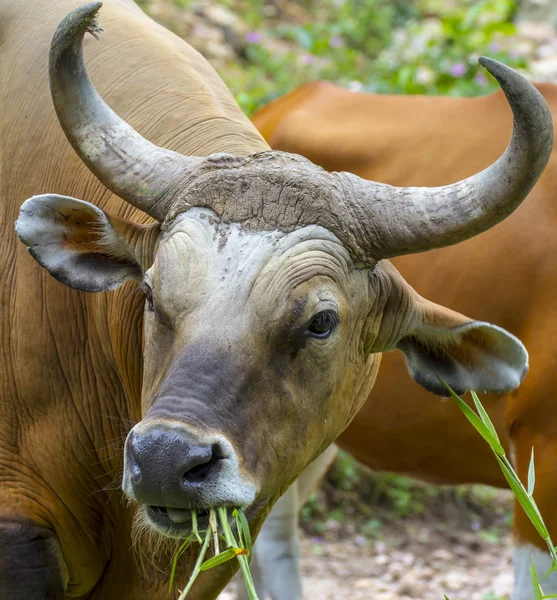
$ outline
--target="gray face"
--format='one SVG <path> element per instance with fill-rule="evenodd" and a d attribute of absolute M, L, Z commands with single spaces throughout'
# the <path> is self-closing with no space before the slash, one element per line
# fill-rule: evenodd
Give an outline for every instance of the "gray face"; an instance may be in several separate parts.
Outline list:
<path fill-rule="evenodd" d="M 126 445 L 123 487 L 127 495 L 143 504 L 148 519 L 157 529 L 171 535 L 182 535 L 189 525 L 187 509 L 227 505 L 247 508 L 257 500 L 266 501 L 285 486 L 338 435 L 370 391 L 376 360 L 364 351 L 363 335 L 367 316 L 369 289 L 368 271 L 354 269 L 347 251 L 330 232 L 314 225 L 289 234 L 274 232 L 252 234 L 235 225 L 221 225 L 210 210 L 193 209 L 178 217 L 161 238 L 152 267 L 144 275 L 146 294 L 143 405 L 144 419 L 130 431 Z"/>

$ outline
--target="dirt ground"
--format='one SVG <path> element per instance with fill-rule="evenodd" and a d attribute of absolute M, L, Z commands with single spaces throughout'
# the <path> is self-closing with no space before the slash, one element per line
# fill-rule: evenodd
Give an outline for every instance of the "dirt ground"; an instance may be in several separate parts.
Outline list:
<path fill-rule="evenodd" d="M 302 564 L 304 580 L 304 600 L 443 600 L 445 593 L 450 600 L 507 600 L 512 589 L 511 536 L 508 514 L 511 506 L 510 493 L 500 491 L 493 502 L 493 514 L 488 510 L 484 515 L 471 514 L 467 508 L 447 507 L 447 513 L 435 516 L 431 514 L 397 520 L 385 521 L 378 539 L 369 539 L 357 533 L 349 526 L 330 524 L 322 537 L 303 532 L 302 551 Z M 234 595 L 228 590 L 219 596 L 219 600 L 234 600 Z"/>
<path fill-rule="evenodd" d="M 315 545 L 311 539 L 305 539 L 303 544 L 304 598 L 308 600 L 406 600 L 410 599 L 431 600 L 442 600 L 445 593 L 451 600 L 491 600 L 507 598 L 512 588 L 511 543 L 509 534 L 496 543 L 483 543 L 468 534 L 457 542 L 439 546 L 426 541 L 430 533 L 427 528 L 417 528 L 413 540 L 393 546 L 385 542 L 362 548 L 356 539 L 343 542 L 326 542 L 320 546 L 321 557 L 314 554 Z"/>

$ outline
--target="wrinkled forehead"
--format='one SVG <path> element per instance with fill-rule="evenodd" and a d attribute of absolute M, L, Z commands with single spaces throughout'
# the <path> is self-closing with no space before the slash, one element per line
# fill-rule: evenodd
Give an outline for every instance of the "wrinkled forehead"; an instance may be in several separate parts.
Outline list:
<path fill-rule="evenodd" d="M 165 232 L 159 243 L 153 266 L 146 274 L 147 281 L 157 289 L 159 296 L 173 296 L 178 292 L 182 294 L 198 293 L 205 288 L 229 287 L 239 294 L 248 293 L 258 281 L 287 276 L 293 270 L 298 271 L 302 268 L 313 268 L 317 274 L 329 275 L 334 279 L 342 278 L 352 266 L 351 256 L 335 235 L 326 229 L 318 226 L 307 226 L 290 233 L 275 231 L 254 232 L 245 230 L 240 224 L 223 224 L 214 213 L 207 209 L 193 208 L 178 216 Z"/>

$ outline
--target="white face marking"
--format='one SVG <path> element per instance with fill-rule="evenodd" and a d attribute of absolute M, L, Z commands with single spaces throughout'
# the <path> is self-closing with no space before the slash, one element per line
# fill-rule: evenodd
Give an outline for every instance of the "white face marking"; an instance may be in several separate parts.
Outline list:
<path fill-rule="evenodd" d="M 513 550 L 513 560 L 515 579 L 513 592 L 511 600 L 532 600 L 534 597 L 532 581 L 530 571 L 532 562 L 534 562 L 540 584 L 543 590 L 544 594 L 557 594 L 557 573 L 553 572 L 546 579 L 542 580 L 551 567 L 551 559 L 548 551 L 542 550 L 530 544 L 516 546 Z"/>
<path fill-rule="evenodd" d="M 333 234 L 319 226 L 309 226 L 288 234 L 276 231 L 253 233 L 246 232 L 239 224 L 228 225 L 219 223 L 212 212 L 204 209 L 194 208 L 178 216 L 161 240 L 154 265 L 145 273 L 145 280 L 155 288 L 158 301 L 174 319 L 202 305 L 206 319 L 212 303 L 220 308 L 224 300 L 230 308 L 239 314 L 243 312 L 248 297 L 253 293 L 261 294 L 260 287 L 263 279 L 265 287 L 280 292 L 288 284 L 293 285 L 306 274 L 300 267 L 300 261 L 308 262 L 308 270 L 313 259 L 324 273 L 328 272 L 323 263 L 330 262 L 328 269 L 344 275 L 351 261 L 348 253 Z M 334 304 L 331 293 L 322 293 L 315 300 L 321 305 Z"/>

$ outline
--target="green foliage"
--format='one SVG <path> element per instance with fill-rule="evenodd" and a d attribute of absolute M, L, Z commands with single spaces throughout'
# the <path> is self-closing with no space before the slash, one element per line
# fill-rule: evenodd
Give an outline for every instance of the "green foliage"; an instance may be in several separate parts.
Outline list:
<path fill-rule="evenodd" d="M 533 497 L 535 479 L 534 452 L 532 448 L 528 472 L 528 489 L 525 488 L 501 446 L 497 433 L 488 415 L 475 392 L 471 391 L 472 398 L 479 414 L 474 413 L 460 397 L 440 378 L 439 378 L 463 412 L 466 417 L 491 448 L 519 504 L 542 539 L 546 542 L 552 562 L 550 572 L 557 572 L 557 549 L 553 544 L 546 526 Z M 535 600 L 541 600 L 557 597 L 557 595 L 544 595 L 538 577 L 534 562 L 531 566 L 531 576 Z"/>
<path fill-rule="evenodd" d="M 514 0 L 463 0 L 452 3 L 438 3 L 438 17 L 411 20 L 405 29 L 397 32 L 392 45 L 378 57 L 374 65 L 374 75 L 365 87 L 369 91 L 407 93 L 462 95 L 479 95 L 497 88 L 496 82 L 488 79 L 477 63 L 477 57 L 486 54 L 513 67 L 526 67 L 524 59 L 513 52 L 509 42 L 510 38 L 516 31 L 511 19 L 517 6 Z"/>
<path fill-rule="evenodd" d="M 383 522 L 379 519 L 375 518 L 372 518 L 365 523 L 359 530 L 361 534 L 366 537 L 371 539 L 379 537 L 383 526 Z"/>
<path fill-rule="evenodd" d="M 492 527 L 494 528 L 483 529 L 478 532 L 478 537 L 484 542 L 492 544 L 496 544 L 500 543 L 501 539 L 501 530 L 498 528 Z"/>
<path fill-rule="evenodd" d="M 356 492 L 366 504 L 361 508 L 362 513 L 366 512 L 366 505 L 371 514 L 374 507 L 380 503 L 391 508 L 397 516 L 404 517 L 423 513 L 430 500 L 444 494 L 444 490 L 436 486 L 431 486 L 410 478 L 392 473 L 375 473 L 359 464 L 350 454 L 340 451 L 334 466 L 328 476 L 328 480 L 336 489 Z M 334 513 L 329 513 L 329 518 L 335 518 Z"/>
<path fill-rule="evenodd" d="M 248 0 L 241 15 L 254 30 L 247 36 L 246 63 L 221 69 L 221 74 L 246 113 L 250 114 L 264 104 L 311 80 L 324 79 L 359 90 L 386 93 L 470 95 L 485 94 L 498 88 L 496 82 L 486 75 L 476 61 L 484 53 L 514 67 L 526 67 L 525 60 L 514 52 L 511 41 L 515 30 L 512 20 L 516 7 L 515 0 L 421 0 L 417 2 L 377 0 L 361 0 L 357 2 L 327 0 L 311 3 L 307 9 L 307 21 L 296 24 L 265 24 L 262 0 Z"/>
<path fill-rule="evenodd" d="M 311 496 L 301 512 L 301 519 L 311 531 L 321 536 L 327 528 L 327 522 L 334 521 L 344 526 L 348 523 L 358 522 L 358 531 L 366 537 L 373 538 L 379 537 L 383 524 L 378 516 L 386 517 L 390 513 L 396 518 L 404 518 L 419 515 L 439 514 L 448 503 L 459 507 L 473 520 L 483 519 L 481 515 L 486 513 L 493 514 L 493 501 L 497 494 L 496 489 L 478 485 L 472 486 L 444 487 L 432 485 L 393 473 L 380 473 L 374 472 L 361 465 L 348 453 L 341 451 L 327 476 L 326 483 L 322 492 Z M 511 513 L 502 512 L 499 516 L 500 526 L 492 526 L 485 535 L 492 540 L 503 535 L 510 525 Z"/>
<path fill-rule="evenodd" d="M 361 0 L 357 2 L 327 0 L 311 3 L 307 8 L 307 21 L 303 23 L 273 25 L 266 27 L 261 17 L 264 3 L 260 0 L 249 0 L 242 17 L 250 26 L 256 29 L 248 39 L 256 40 L 248 45 L 246 52 L 247 64 L 233 69 L 227 68 L 220 73 L 232 90 L 243 109 L 249 114 L 265 103 L 308 81 L 319 79 L 328 79 L 332 81 L 348 81 L 366 70 L 366 60 L 378 55 L 391 41 L 393 27 L 409 12 L 408 3 L 401 0 Z"/>

